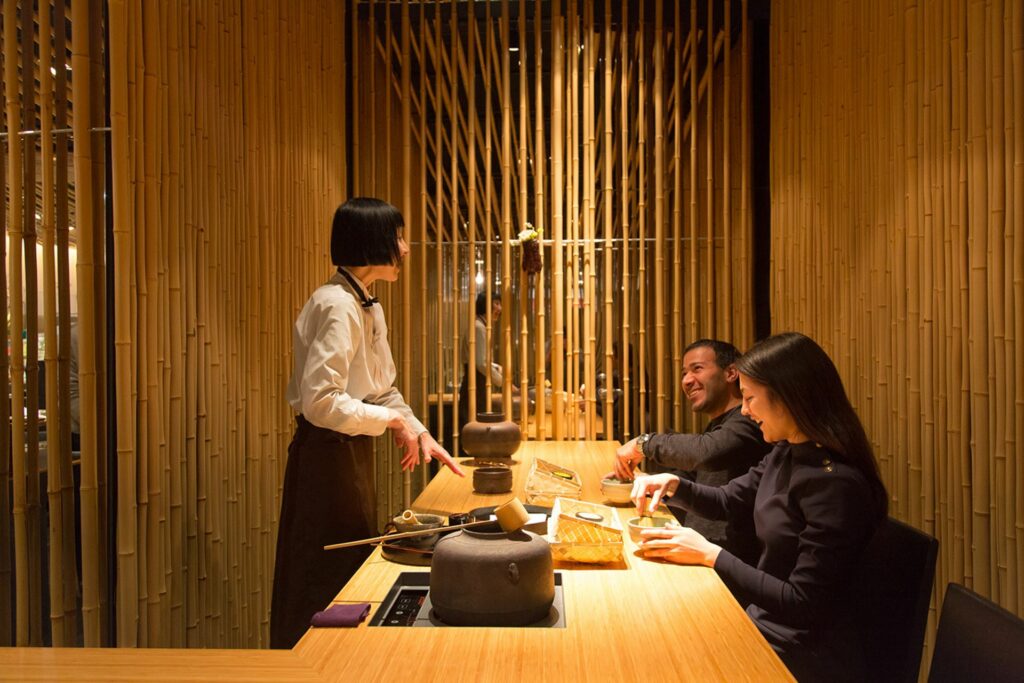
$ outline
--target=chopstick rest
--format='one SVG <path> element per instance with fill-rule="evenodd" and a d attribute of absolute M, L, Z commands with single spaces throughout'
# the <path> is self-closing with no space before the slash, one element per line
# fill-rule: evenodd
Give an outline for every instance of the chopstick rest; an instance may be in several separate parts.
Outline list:
<path fill-rule="evenodd" d="M 370 609 L 370 603 L 348 603 L 346 604 L 335 604 L 322 611 L 317 612 L 312 616 L 311 625 L 315 627 L 356 627 L 368 616 Z"/>

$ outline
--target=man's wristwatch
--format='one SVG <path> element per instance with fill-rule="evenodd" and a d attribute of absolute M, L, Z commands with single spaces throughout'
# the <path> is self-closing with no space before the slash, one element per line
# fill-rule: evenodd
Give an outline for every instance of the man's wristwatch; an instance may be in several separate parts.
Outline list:
<path fill-rule="evenodd" d="M 635 444 L 635 448 L 638 453 L 642 456 L 646 457 L 646 446 L 652 435 L 651 433 L 644 433 L 638 436 Z"/>

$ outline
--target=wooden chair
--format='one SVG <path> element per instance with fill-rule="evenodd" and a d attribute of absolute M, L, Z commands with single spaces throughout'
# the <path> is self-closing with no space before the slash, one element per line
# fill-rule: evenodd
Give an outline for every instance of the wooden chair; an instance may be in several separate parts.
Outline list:
<path fill-rule="evenodd" d="M 882 682 L 916 683 L 918 678 L 938 546 L 937 539 L 889 517 L 881 526 L 867 547 L 852 586 L 851 597 L 854 626 L 860 636 L 867 668 L 867 680 Z"/>
<path fill-rule="evenodd" d="M 950 583 L 947 587 L 941 611 L 928 683 L 950 683 L 962 681 L 994 683 L 1024 680 L 1024 620 L 1014 615 L 988 600 L 958 584 Z"/>

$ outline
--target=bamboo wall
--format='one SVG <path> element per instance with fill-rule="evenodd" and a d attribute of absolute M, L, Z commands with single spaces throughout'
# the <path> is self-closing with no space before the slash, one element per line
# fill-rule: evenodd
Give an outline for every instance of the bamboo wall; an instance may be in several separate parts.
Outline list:
<path fill-rule="evenodd" d="M 138 1 L 110 3 L 112 157 L 114 161 L 115 350 L 118 373 L 118 643 L 122 645 L 257 646 L 266 641 L 279 497 L 287 445 L 294 426 L 283 394 L 291 369 L 291 325 L 308 294 L 329 276 L 329 218 L 345 194 L 345 17 L 338 3 L 311 0 L 292 3 L 213 2 L 178 7 Z"/>
<path fill-rule="evenodd" d="M 1024 614 L 1024 366 L 1024 9 L 1014 0 L 869 3 L 845 1 L 773 4 L 771 26 L 772 309 L 774 330 L 799 329 L 819 339 L 836 360 L 876 448 L 890 493 L 892 514 L 936 536 L 940 542 L 932 626 L 946 582 L 961 582 L 1018 614 Z"/>
<path fill-rule="evenodd" d="M 7 345 L 1 382 L 11 395 L 0 421 L 0 642 L 12 644 L 183 646 L 258 646 L 266 642 L 280 488 L 293 417 L 282 395 L 291 369 L 291 324 L 310 291 L 329 276 L 329 217 L 346 194 L 345 7 L 332 2 L 178 4 L 112 0 L 108 3 L 59 0 L 39 6 L 3 3 L 5 230 L 10 246 L 3 260 L 8 324 L 2 328 Z M 77 352 L 81 415 L 81 451 L 71 452 L 68 407 L 69 357 Z M 40 497 L 41 453 L 47 453 L 49 530 L 40 529 L 44 502 Z M 39 404 L 37 354 L 45 348 L 47 403 Z M 107 421 L 115 424 L 116 471 L 108 472 Z M 77 247 L 77 300 L 71 303 L 68 268 Z M 44 547 L 49 546 L 49 583 L 42 584 Z M 78 348 L 69 347 L 75 304 Z M 47 427 L 42 443 L 37 423 L 44 407 Z M 108 538 L 115 546 L 116 567 L 108 566 Z M 48 591 L 50 614 L 42 614 L 43 591 Z M 107 355 L 112 354 L 117 374 L 108 374 Z M 116 594 L 106 595 L 116 569 Z"/>

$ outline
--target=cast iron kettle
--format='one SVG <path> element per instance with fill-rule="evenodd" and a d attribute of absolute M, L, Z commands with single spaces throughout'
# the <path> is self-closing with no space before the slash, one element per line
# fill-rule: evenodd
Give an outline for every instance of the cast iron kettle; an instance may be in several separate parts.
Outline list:
<path fill-rule="evenodd" d="M 435 616 L 446 624 L 465 626 L 524 626 L 541 620 L 548 616 L 554 597 L 554 577 L 551 553 L 548 542 L 536 534 L 526 531 L 491 533 L 465 529 L 441 539 L 435 546 L 430 575 L 430 596 Z"/>

